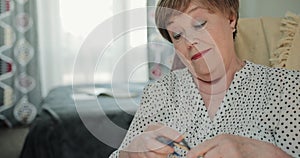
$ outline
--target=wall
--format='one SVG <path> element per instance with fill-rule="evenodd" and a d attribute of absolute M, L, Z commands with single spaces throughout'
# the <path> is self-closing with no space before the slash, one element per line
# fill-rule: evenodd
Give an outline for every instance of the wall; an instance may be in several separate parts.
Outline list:
<path fill-rule="evenodd" d="M 283 17 L 285 15 L 286 11 L 291 11 L 297 14 L 300 14 L 300 0 L 240 0 L 240 17 L 253 17 L 268 16 L 277 17 L 279 16 Z"/>

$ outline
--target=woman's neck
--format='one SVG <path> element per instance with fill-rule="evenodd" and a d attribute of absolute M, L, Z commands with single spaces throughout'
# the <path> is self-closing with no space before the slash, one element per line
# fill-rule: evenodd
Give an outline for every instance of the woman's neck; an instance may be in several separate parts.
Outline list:
<path fill-rule="evenodd" d="M 219 96 L 223 94 L 225 94 L 231 83 L 234 78 L 235 73 L 243 68 L 245 64 L 244 62 L 237 58 L 238 59 L 233 60 L 226 70 L 225 71 L 225 75 L 221 76 L 222 77 L 215 79 L 217 80 L 209 81 L 209 82 L 196 78 L 194 78 L 195 81 L 201 94 L 205 95 L 206 96 Z"/>
<path fill-rule="evenodd" d="M 216 80 L 209 82 L 201 80 L 202 79 L 194 78 L 194 79 L 198 87 L 201 96 L 208 111 L 211 115 L 211 117 L 214 116 L 214 115 L 221 103 L 231 83 L 234 78 L 235 73 L 241 69 L 242 69 L 245 64 L 244 62 L 237 58 L 231 62 L 231 63 L 225 71 L 224 75 L 219 78 Z"/>
<path fill-rule="evenodd" d="M 213 119 L 223 99 L 226 94 L 227 90 L 229 87 L 231 83 L 234 78 L 235 73 L 241 69 L 242 69 L 245 64 L 244 62 L 239 59 L 236 59 L 234 63 L 233 61 L 229 66 L 230 69 L 226 70 L 226 73 L 220 78 L 211 82 L 207 82 L 199 79 L 198 78 L 194 78 L 195 82 L 196 82 L 201 96 L 207 109 L 209 117 Z"/>

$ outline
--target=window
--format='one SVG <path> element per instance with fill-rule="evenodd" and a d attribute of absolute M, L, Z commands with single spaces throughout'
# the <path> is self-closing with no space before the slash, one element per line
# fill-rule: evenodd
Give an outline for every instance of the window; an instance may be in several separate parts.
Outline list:
<path fill-rule="evenodd" d="M 145 82 L 148 78 L 146 42 L 147 44 L 146 9 L 146 0 L 81 0 L 53 0 L 49 1 L 38 1 L 38 25 L 40 52 L 41 77 L 44 97 L 52 87 L 63 85 L 71 85 L 73 82 L 73 78 L 76 78 L 76 84 L 101 83 L 105 83 L 110 82 L 114 78 L 118 79 L 117 82 Z M 86 51 L 84 58 L 76 59 L 76 57 L 80 51 L 82 45 L 90 34 L 100 25 L 106 21 L 112 19 L 118 14 L 129 13 L 127 17 L 123 20 L 114 22 L 110 29 L 107 30 L 107 34 L 114 35 L 117 30 L 135 23 L 137 19 L 131 19 L 131 12 L 138 8 L 144 10 L 139 19 L 143 21 L 145 27 L 135 28 L 133 29 L 129 28 L 120 36 L 116 36 L 111 43 L 105 45 L 105 52 L 99 61 L 95 66 L 94 73 L 94 78 L 87 77 L 86 72 L 92 66 L 87 62 L 95 59 L 100 54 L 93 53 L 95 48 L 88 48 L 92 51 Z M 76 70 L 76 76 L 74 74 L 73 68 L 76 60 L 85 60 L 87 64 L 80 65 L 80 70 Z"/>

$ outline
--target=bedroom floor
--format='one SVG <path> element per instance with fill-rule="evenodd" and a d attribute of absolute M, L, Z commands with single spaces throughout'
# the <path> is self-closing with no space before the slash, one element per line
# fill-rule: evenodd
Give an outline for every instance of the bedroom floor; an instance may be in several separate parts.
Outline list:
<path fill-rule="evenodd" d="M 26 136 L 29 130 L 28 128 L 20 128 L 8 129 L 4 129 L 0 128 L 0 158 L 18 158 L 22 149 L 25 139 Z"/>

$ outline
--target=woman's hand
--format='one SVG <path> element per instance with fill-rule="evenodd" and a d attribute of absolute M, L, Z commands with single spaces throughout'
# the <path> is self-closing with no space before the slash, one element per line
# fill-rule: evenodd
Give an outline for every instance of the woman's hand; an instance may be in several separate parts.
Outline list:
<path fill-rule="evenodd" d="M 265 142 L 256 140 L 249 138 L 238 136 L 226 134 L 222 134 L 204 142 L 195 147 L 188 152 L 187 155 L 188 158 L 195 158 L 199 157 L 210 158 L 263 158 L 292 158 L 277 147 L 270 143 Z"/>
<path fill-rule="evenodd" d="M 119 157 L 122 158 L 164 158 L 168 156 L 170 154 L 174 152 L 173 148 L 165 144 L 163 144 L 156 140 L 157 136 L 162 136 L 168 138 L 173 141 L 180 142 L 183 138 L 182 134 L 171 128 L 161 125 L 156 125 L 158 124 L 154 125 L 151 125 L 147 126 L 146 130 L 140 135 L 136 136 L 132 141 L 126 148 L 121 151 Z"/>

